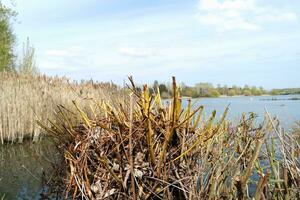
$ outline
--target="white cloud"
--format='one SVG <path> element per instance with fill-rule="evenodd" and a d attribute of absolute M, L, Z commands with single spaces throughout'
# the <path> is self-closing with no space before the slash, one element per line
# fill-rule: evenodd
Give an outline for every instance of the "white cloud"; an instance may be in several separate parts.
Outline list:
<path fill-rule="evenodd" d="M 89 62 L 87 55 L 86 49 L 80 46 L 72 46 L 68 47 L 59 49 L 49 49 L 45 51 L 44 52 L 39 58 L 41 61 L 39 65 L 42 70 L 48 70 L 52 71 L 59 70 L 63 70 L 67 72 L 71 72 L 76 71 L 84 64 Z"/>
<path fill-rule="evenodd" d="M 81 54 L 84 50 L 84 48 L 80 46 L 71 46 L 71 47 L 64 49 L 54 49 L 46 50 L 45 53 L 46 56 L 59 57 L 75 57 Z"/>
<path fill-rule="evenodd" d="M 222 2 L 221 2 L 218 0 L 201 0 L 199 5 L 200 9 L 211 11 L 212 10 L 250 10 L 254 8 L 255 6 L 255 1 L 253 0 L 225 0 Z"/>
<path fill-rule="evenodd" d="M 213 27 L 219 31 L 227 31 L 240 30 L 255 31 L 263 29 L 264 24 L 268 22 L 277 22 L 294 21 L 297 19 L 297 15 L 293 12 L 275 8 L 270 6 L 264 6 L 258 5 L 257 0 L 222 0 L 224 1 L 216 0 L 200 0 L 199 5 L 199 13 L 197 14 L 197 18 L 199 22 L 205 25 Z"/>
<path fill-rule="evenodd" d="M 262 22 L 275 22 L 292 21 L 296 21 L 297 19 L 297 15 L 295 13 L 291 12 L 287 12 L 281 13 L 278 11 L 273 11 L 273 14 L 272 12 L 266 13 L 260 14 L 262 15 L 257 15 L 256 20 Z"/>
<path fill-rule="evenodd" d="M 158 53 L 157 49 L 149 48 L 145 48 L 129 47 L 122 47 L 117 51 L 123 55 L 133 57 L 148 57 L 157 56 L 158 54 Z"/>
<path fill-rule="evenodd" d="M 39 64 L 39 68 L 41 68 L 43 70 L 58 70 L 62 68 L 62 66 L 61 66 L 57 63 L 45 61 L 44 61 Z"/>
<path fill-rule="evenodd" d="M 45 53 L 45 55 L 49 56 L 62 57 L 69 57 L 74 56 L 73 53 L 70 52 L 65 50 L 47 50 Z"/>
<path fill-rule="evenodd" d="M 76 67 L 72 65 L 62 62 L 57 61 L 45 60 L 39 64 L 39 68 L 44 71 L 44 70 L 51 71 L 58 71 L 71 72 L 78 71 L 78 67 Z"/>
<path fill-rule="evenodd" d="M 209 14 L 201 16 L 199 16 L 199 20 L 202 24 L 215 27 L 218 31 L 222 31 L 241 30 L 247 30 L 254 31 L 259 30 L 262 28 L 261 27 L 253 23 L 247 21 L 238 15 L 235 17 L 230 17 L 233 15 L 226 16 L 226 13 L 224 13 L 223 16 L 220 16 L 220 14 Z"/>

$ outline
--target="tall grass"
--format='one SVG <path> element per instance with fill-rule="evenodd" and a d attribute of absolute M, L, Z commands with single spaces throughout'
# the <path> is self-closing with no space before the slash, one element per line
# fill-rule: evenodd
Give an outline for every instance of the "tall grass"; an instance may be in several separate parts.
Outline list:
<path fill-rule="evenodd" d="M 73 105 L 72 101 L 78 101 L 81 108 L 90 113 L 89 109 L 89 101 L 94 98 L 104 99 L 108 100 L 117 94 L 117 87 L 108 83 L 95 83 L 92 81 L 83 81 L 80 83 L 68 80 L 67 78 L 49 77 L 31 73 L 22 73 L 0 72 L 0 79 L 0 141 L 2 144 L 6 141 L 16 141 L 21 142 L 25 136 L 37 140 L 41 133 L 41 128 L 36 123 L 37 120 L 49 124 L 48 119 L 55 121 L 53 110 L 59 105 L 65 108 L 69 108 Z"/>
<path fill-rule="evenodd" d="M 243 116 L 238 124 L 233 124 L 226 120 L 229 108 L 218 118 L 215 110 L 208 119 L 202 119 L 203 106 L 194 108 L 190 101 L 186 108 L 181 107 L 181 98 L 174 78 L 173 81 L 173 97 L 170 103 L 162 102 L 159 93 L 150 97 L 147 86 L 141 91 L 135 87 L 134 83 L 131 78 L 131 95 L 127 98 L 114 98 L 115 105 L 105 100 L 94 101 L 91 105 L 94 115 L 90 116 L 75 103 L 76 112 L 65 109 L 58 109 L 56 115 L 57 121 L 48 126 L 42 123 L 39 124 L 57 139 L 58 144 L 67 164 L 63 168 L 66 173 L 61 177 L 65 188 L 64 197 L 91 199 L 244 199 L 248 198 L 263 199 L 300 199 L 300 170 L 299 157 L 296 153 L 299 149 L 299 145 L 292 135 L 283 132 L 277 121 L 266 114 L 265 121 L 260 125 L 256 125 L 255 118 L 253 114 Z"/>

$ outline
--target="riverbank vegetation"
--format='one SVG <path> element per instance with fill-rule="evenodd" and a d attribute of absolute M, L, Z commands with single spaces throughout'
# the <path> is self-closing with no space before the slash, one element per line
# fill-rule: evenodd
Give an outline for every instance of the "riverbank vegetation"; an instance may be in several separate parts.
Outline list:
<path fill-rule="evenodd" d="M 101 83 L 90 81 L 83 81 L 81 82 L 71 81 L 66 78 L 50 77 L 32 73 L 2 72 L 0 74 L 0 97 L 1 101 L 0 108 L 0 142 L 3 143 L 6 141 L 16 141 L 21 142 L 24 137 L 32 138 L 37 141 L 42 130 L 37 126 L 36 121 L 38 120 L 48 124 L 48 120 L 55 120 L 53 111 L 59 105 L 61 109 L 67 109 L 73 106 L 72 100 L 77 101 L 79 106 L 84 110 L 89 110 L 89 102 L 93 98 L 110 100 L 109 99 L 117 95 L 118 86 L 110 83 Z"/>
<path fill-rule="evenodd" d="M 262 87 L 250 86 L 246 85 L 242 87 L 234 85 L 230 86 L 225 85 L 221 86 L 219 83 L 216 88 L 210 83 L 198 83 L 193 86 L 189 86 L 182 82 L 179 86 L 182 96 L 187 97 L 197 98 L 202 97 L 209 97 L 232 96 L 250 96 L 273 95 L 283 95 L 296 94 L 300 94 L 300 88 L 296 88 L 278 89 L 267 90 Z M 172 87 L 170 83 L 159 83 L 158 81 L 154 81 L 154 82 L 150 88 L 150 94 L 154 93 L 156 88 L 158 87 L 162 98 L 170 98 L 172 95 Z"/>
<path fill-rule="evenodd" d="M 240 95 L 249 96 L 259 96 L 264 94 L 268 94 L 270 93 L 263 88 L 261 87 L 250 86 L 246 85 L 243 87 L 239 87 L 235 85 L 229 87 L 229 86 L 225 85 L 223 86 L 219 85 L 215 87 L 210 83 L 198 83 L 193 86 L 187 86 L 186 84 L 182 83 L 179 86 L 180 91 L 183 96 L 195 98 L 202 97 L 209 97 L 230 96 L 242 96 Z M 158 81 L 154 81 L 153 87 L 150 88 L 150 93 L 153 93 L 157 87 L 159 88 L 162 98 L 170 98 L 172 95 L 172 88 L 171 84 L 162 83 L 158 83 Z"/>
<path fill-rule="evenodd" d="M 271 92 L 272 95 L 285 95 L 296 94 L 300 94 L 300 88 L 287 88 L 283 89 L 273 89 Z"/>
<path fill-rule="evenodd" d="M 59 120 L 50 125 L 39 123 L 43 128 L 57 140 L 57 144 L 65 158 L 60 170 L 59 179 L 53 184 L 58 189 L 64 188 L 64 197 L 91 199 L 243 199 L 247 198 L 264 199 L 299 199 L 300 179 L 299 144 L 295 139 L 293 134 L 284 132 L 277 120 L 266 114 L 265 120 L 261 125 L 256 123 L 254 114 L 244 115 L 238 124 L 234 124 L 226 120 L 226 116 L 229 111 L 229 107 L 221 115 L 214 110 L 208 119 L 202 118 L 203 106 L 193 108 L 190 101 L 187 107 L 182 107 L 180 92 L 173 78 L 172 91 L 172 99 L 168 102 L 162 101 L 159 92 L 152 97 L 146 84 L 142 90 L 137 89 L 131 78 L 131 94 L 126 98 L 114 99 L 114 105 L 104 100 L 94 101 L 91 105 L 94 114 L 90 115 L 82 110 L 77 104 L 74 105 L 77 112 L 66 109 L 58 109 L 55 118 Z M 57 185 L 59 181 L 63 186 Z"/>

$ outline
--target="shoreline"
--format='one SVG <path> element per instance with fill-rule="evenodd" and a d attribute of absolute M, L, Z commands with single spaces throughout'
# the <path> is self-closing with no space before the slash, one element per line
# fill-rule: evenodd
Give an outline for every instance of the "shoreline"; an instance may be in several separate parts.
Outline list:
<path fill-rule="evenodd" d="M 300 98 L 300 94 L 287 94 L 289 95 L 284 94 L 276 95 L 265 94 L 263 95 L 250 95 L 252 96 L 239 95 L 229 96 L 225 95 L 221 95 L 217 97 L 196 97 L 182 96 L 181 99 L 197 99 L 201 98 L 210 99 L 215 98 L 213 99 L 224 98 L 234 98 L 247 97 L 251 98 L 256 97 L 277 97 L 290 96 L 299 96 L 299 97 L 295 97 L 296 98 L 300 100 Z M 297 99 L 293 99 L 293 97 L 292 97 L 288 99 L 281 98 L 279 99 L 274 98 L 275 101 L 276 100 L 295 100 Z M 172 98 L 161 98 L 165 100 L 169 100 Z M 270 100 L 269 99 L 266 99 L 266 100 Z M 270 99 L 271 100 L 273 100 L 274 99 Z"/>

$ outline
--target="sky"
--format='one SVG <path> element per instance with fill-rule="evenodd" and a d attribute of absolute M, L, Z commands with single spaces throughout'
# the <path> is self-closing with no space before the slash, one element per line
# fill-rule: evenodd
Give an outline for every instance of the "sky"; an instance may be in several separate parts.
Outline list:
<path fill-rule="evenodd" d="M 275 88 L 300 87 L 300 0 L 146 0 L 42 0 L 14 0 L 14 5 L 19 14 L 14 29 L 17 36 L 17 49 L 22 49 L 22 45 L 28 36 L 36 51 L 37 66 L 41 72 L 50 75 L 66 76 L 77 80 L 90 78 L 100 81 L 112 81 L 121 85 L 128 75 L 132 75 L 138 83 L 151 83 L 155 80 L 162 82 L 167 82 L 171 80 L 171 76 L 176 76 L 177 81 L 192 85 L 198 82 L 209 82 L 214 84 L 241 85 L 249 85 L 262 86 L 268 89 Z"/>

